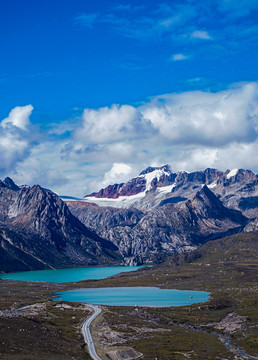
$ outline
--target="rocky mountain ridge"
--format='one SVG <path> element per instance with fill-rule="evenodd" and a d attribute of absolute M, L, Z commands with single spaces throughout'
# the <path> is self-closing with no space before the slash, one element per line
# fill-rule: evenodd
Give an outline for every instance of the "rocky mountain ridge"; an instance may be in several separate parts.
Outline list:
<path fill-rule="evenodd" d="M 169 165 L 159 167 L 149 167 L 141 172 L 139 176 L 123 184 L 111 185 L 97 193 L 85 197 L 84 201 L 72 202 L 67 203 L 72 212 L 76 216 L 87 226 L 118 246 L 127 263 L 134 264 L 163 261 L 168 255 L 188 251 L 209 240 L 239 232 L 257 230 L 258 206 L 258 176 L 249 170 L 238 169 L 223 171 L 209 168 L 203 171 L 173 173 Z"/>
<path fill-rule="evenodd" d="M 5 179 L 0 185 L 0 272 L 7 271 L 53 268 L 80 266 L 114 263 L 121 263 L 121 258 L 117 252 L 117 247 L 110 242 L 102 238 L 87 228 L 75 217 L 71 213 L 67 206 L 56 194 L 37 185 L 30 188 L 19 188 L 11 181 Z"/>
<path fill-rule="evenodd" d="M 222 201 L 227 206 L 243 211 L 248 215 L 252 216 L 252 210 L 249 208 L 243 209 L 239 204 L 243 198 L 258 196 L 258 176 L 249 170 L 239 169 L 228 170 L 224 172 L 214 169 L 208 168 L 203 171 L 188 172 L 182 171 L 174 173 L 168 165 L 160 167 L 149 167 L 140 173 L 139 176 L 130 180 L 126 183 L 110 185 L 96 193 L 84 196 L 85 201 L 93 202 L 101 206 L 107 206 L 125 208 L 133 207 L 142 210 L 147 210 L 168 203 L 176 203 L 188 199 L 192 199 L 195 194 L 205 185 L 213 191 Z"/>
<path fill-rule="evenodd" d="M 243 231 L 244 226 L 248 223 L 248 219 L 239 211 L 226 208 L 222 203 L 211 191 L 206 185 L 199 191 L 198 191 L 192 200 L 188 200 L 175 204 L 167 204 L 147 212 L 136 209 L 120 209 L 100 207 L 81 202 L 67 202 L 72 213 L 76 216 L 88 227 L 95 230 L 98 234 L 111 241 L 117 245 L 127 264 L 134 264 L 155 263 L 164 261 L 166 257 L 174 253 L 186 252 L 194 249 L 207 241 Z"/>
<path fill-rule="evenodd" d="M 26 186 L 19 187 L 9 177 L 0 182 L 0 272 L 50 268 L 73 267 L 124 263 L 130 265 L 160 263 L 172 254 L 188 252 L 211 240 L 245 231 L 257 231 L 258 207 L 257 176 L 249 170 L 234 170 L 223 172 L 213 169 L 190 173 L 182 172 L 174 174 L 167 165 L 159 168 L 148 167 L 136 178 L 121 186 L 110 185 L 113 198 L 97 197 L 88 197 L 80 201 L 64 201 L 51 191 L 41 188 L 38 184 L 32 187 Z M 107 201 L 117 207 L 100 206 L 96 204 L 106 205 Z"/>

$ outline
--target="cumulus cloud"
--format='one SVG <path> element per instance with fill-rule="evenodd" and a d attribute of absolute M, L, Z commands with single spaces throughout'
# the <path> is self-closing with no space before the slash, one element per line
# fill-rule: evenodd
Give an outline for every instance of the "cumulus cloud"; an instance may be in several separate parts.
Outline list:
<path fill-rule="evenodd" d="M 27 108 L 27 116 L 15 118 L 11 115 L 0 124 L 0 145 L 1 167 L 5 168 L 5 174 L 11 176 L 19 184 L 26 183 L 30 185 L 38 183 L 61 194 L 83 196 L 113 183 L 121 183 L 136 175 L 148 165 L 161 165 L 168 162 L 174 171 L 183 170 L 193 171 L 213 167 L 223 170 L 230 168 L 248 168 L 256 172 L 258 171 L 258 82 L 237 84 L 226 90 L 217 92 L 192 91 L 162 95 L 151 98 L 144 104 L 139 106 L 125 105 L 115 105 L 98 109 L 85 109 L 80 120 L 76 120 L 66 137 L 56 135 L 43 140 L 40 145 L 34 146 L 29 118 L 29 108 Z"/>
<path fill-rule="evenodd" d="M 257 118 L 258 114 L 256 105 L 258 89 L 257 83 L 250 83 L 237 88 L 216 93 L 197 91 L 181 93 L 182 94 L 170 94 L 155 98 L 148 104 L 144 105 L 141 109 L 142 113 L 146 119 L 150 121 L 154 128 L 158 130 L 163 137 L 169 139 L 175 143 L 179 143 L 214 146 L 222 146 L 232 142 L 254 142 L 258 135 L 257 128 Z"/>
<path fill-rule="evenodd" d="M 16 164 L 24 159 L 29 153 L 31 148 L 34 144 L 33 136 L 29 132 L 30 123 L 29 118 L 33 109 L 31 105 L 21 107 L 19 106 L 11 110 L 8 117 L 0 122 L 0 171 L 5 173 L 16 166 Z"/>
<path fill-rule="evenodd" d="M 45 141 L 36 147 L 32 149 L 30 155 L 17 165 L 15 172 L 15 178 L 19 183 L 36 184 L 58 191 L 63 185 L 68 184 L 69 180 L 72 180 L 75 175 L 78 175 L 76 168 L 79 168 L 78 164 L 72 161 L 62 160 L 60 156 L 60 152 L 62 147 L 62 143 Z"/>
<path fill-rule="evenodd" d="M 124 182 L 148 165 L 170 163 L 174 170 L 190 170 L 203 169 L 207 167 L 216 167 L 222 169 L 238 167 L 247 167 L 257 171 L 258 135 L 258 108 L 257 104 L 258 88 L 258 83 L 243 83 L 226 90 L 217 92 L 192 91 L 168 94 L 154 97 L 143 105 L 136 107 L 125 105 L 118 105 L 97 109 L 85 109 L 80 122 L 70 138 L 61 151 L 65 167 L 71 162 L 84 165 L 89 169 L 90 178 L 88 184 L 88 192 L 95 191 L 111 183 Z"/>
<path fill-rule="evenodd" d="M 123 163 L 114 163 L 111 169 L 104 174 L 104 178 L 102 184 L 100 184 L 104 187 L 110 184 L 119 183 L 126 181 L 131 174 L 132 172 L 132 168 L 130 165 Z"/>
<path fill-rule="evenodd" d="M 139 136 L 142 131 L 141 137 L 148 129 L 148 121 L 142 119 L 141 115 L 135 107 L 127 105 L 117 106 L 119 105 L 114 105 L 111 107 L 105 107 L 97 110 L 89 109 L 85 109 L 82 118 L 82 122 L 80 128 L 74 132 L 74 136 L 77 141 L 96 143 L 102 143 L 120 141 L 124 139 L 131 139 Z"/>
<path fill-rule="evenodd" d="M 237 168 L 250 169 L 257 173 L 258 172 L 258 168 L 256 164 L 258 164 L 258 141 L 252 142 L 254 143 L 246 144 L 232 143 L 221 148 L 211 148 L 206 146 L 196 147 L 184 147 L 177 149 L 178 157 L 174 158 L 171 164 L 175 171 L 182 170 L 194 171 L 198 170 L 202 170 L 208 167 L 215 168 L 222 170 Z"/>
<path fill-rule="evenodd" d="M 33 105 L 29 105 L 25 106 L 18 106 L 11 110 L 8 117 L 3 120 L 2 119 L 1 126 L 6 129 L 9 125 L 12 125 L 21 129 L 26 130 L 27 130 L 27 128 L 30 123 L 29 118 L 31 114 L 33 109 Z"/>

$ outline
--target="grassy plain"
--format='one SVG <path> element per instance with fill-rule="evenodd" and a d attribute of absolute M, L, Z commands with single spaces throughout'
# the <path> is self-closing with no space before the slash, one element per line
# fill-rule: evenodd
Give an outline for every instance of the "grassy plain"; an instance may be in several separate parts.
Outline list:
<path fill-rule="evenodd" d="M 258 273 L 257 269 L 258 261 L 258 233 L 249 233 L 232 236 L 207 243 L 193 253 L 177 255 L 170 258 L 163 264 L 147 269 L 143 269 L 136 272 L 117 275 L 111 278 L 94 282 L 87 282 L 87 287 L 128 286 L 157 286 L 163 288 L 202 290 L 211 291 L 211 300 L 207 303 L 181 307 L 136 309 L 120 307 L 108 307 L 103 316 L 103 327 L 107 326 L 121 335 L 126 340 L 123 345 L 131 346 L 138 351 L 143 353 L 146 359 L 162 359 L 166 360 L 173 359 L 248 359 L 237 348 L 244 350 L 253 359 L 258 358 L 258 333 L 257 329 L 258 319 L 257 296 Z M 226 347 L 223 343 L 230 338 L 232 346 Z M 86 287 L 86 282 L 81 282 L 79 286 Z M 154 330 L 160 328 L 164 331 Z"/>
<path fill-rule="evenodd" d="M 89 359 L 80 331 L 81 322 L 88 314 L 87 310 L 79 304 L 70 304 L 71 308 L 49 301 L 53 292 L 82 287 L 135 286 L 158 286 L 162 288 L 172 288 L 194 290 L 205 290 L 211 292 L 211 299 L 207 303 L 188 306 L 163 308 L 121 307 L 102 307 L 103 312 L 93 325 L 93 335 L 103 360 L 121 356 L 131 349 L 143 354 L 143 359 L 150 360 L 200 360 L 226 360 L 247 359 L 239 349 L 243 349 L 253 360 L 258 358 L 257 350 L 258 340 L 257 325 L 258 321 L 257 296 L 257 271 L 258 233 L 236 235 L 207 243 L 193 253 L 177 255 L 170 258 L 163 264 L 131 273 L 126 273 L 103 280 L 63 284 L 32 283 L 28 282 L 0 281 L 0 357 L 7 360 L 58 359 Z M 19 313 L 13 310 L 32 303 L 45 304 L 33 312 L 28 310 Z M 224 346 L 229 338 L 232 346 Z"/>

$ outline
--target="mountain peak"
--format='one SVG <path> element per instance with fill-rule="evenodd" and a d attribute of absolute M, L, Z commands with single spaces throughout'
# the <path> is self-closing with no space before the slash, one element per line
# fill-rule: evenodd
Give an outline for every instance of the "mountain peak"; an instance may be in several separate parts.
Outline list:
<path fill-rule="evenodd" d="M 174 203 L 190 199 L 198 192 L 198 196 L 205 198 L 208 201 L 217 202 L 219 199 L 224 201 L 230 207 L 237 207 L 240 197 L 246 196 L 250 194 L 255 194 L 258 188 L 258 175 L 255 175 L 251 170 L 235 169 L 224 172 L 213 168 L 209 168 L 192 172 L 180 171 L 174 174 L 169 165 L 165 165 L 158 167 L 154 167 L 150 166 L 141 172 L 139 176 L 134 178 L 123 184 L 118 184 L 110 185 L 96 193 L 84 196 L 89 201 L 104 206 L 120 207 L 124 208 L 133 206 L 139 209 L 149 209 L 161 204 Z"/>
<path fill-rule="evenodd" d="M 144 175 L 145 175 L 154 171 L 159 170 L 164 170 L 162 171 L 170 173 L 172 172 L 171 167 L 167 164 L 165 165 L 164 165 L 160 167 L 152 167 L 150 166 L 148 167 L 139 174 L 139 176 Z"/>
<path fill-rule="evenodd" d="M 222 203 L 213 192 L 209 189 L 207 185 L 204 185 L 201 190 L 197 192 L 194 198 L 194 202 L 196 200 L 200 200 L 206 203 L 213 204 L 214 207 L 215 203 L 217 207 L 221 209 Z"/>
<path fill-rule="evenodd" d="M 234 222 L 241 224 L 246 224 L 247 218 L 243 216 L 241 212 L 237 210 L 228 208 L 224 206 L 222 202 L 205 184 L 201 190 L 197 192 L 192 202 L 192 204 L 199 215 L 203 218 L 207 218 L 212 217 L 215 219 L 222 219 L 227 218 Z"/>
<path fill-rule="evenodd" d="M 196 195 L 199 194 L 201 194 L 199 195 L 203 194 L 210 198 L 214 199 L 216 198 L 217 200 L 217 198 L 214 193 L 210 190 L 208 186 L 205 184 L 202 188 Z"/>
<path fill-rule="evenodd" d="M 3 182 L 6 186 L 8 188 L 11 190 L 17 191 L 20 190 L 19 185 L 18 187 L 10 177 L 6 177 Z"/>
<path fill-rule="evenodd" d="M 102 238 L 82 224 L 77 218 L 72 215 L 67 206 L 56 194 L 36 184 L 30 188 L 24 188 L 19 191 L 10 191 L 4 183 L 0 193 L 0 217 L 1 221 L 0 234 L 0 271 L 6 271 L 40 269 L 58 267 L 67 267 L 93 265 L 122 261 L 120 257 L 116 252 L 118 247 L 109 241 Z"/>

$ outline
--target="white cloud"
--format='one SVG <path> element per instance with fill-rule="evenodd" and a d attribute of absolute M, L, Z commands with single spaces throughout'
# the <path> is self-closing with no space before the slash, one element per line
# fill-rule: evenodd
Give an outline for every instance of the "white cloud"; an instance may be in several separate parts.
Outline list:
<path fill-rule="evenodd" d="M 207 167 L 216 167 L 220 169 L 239 167 L 247 167 L 257 171 L 257 163 L 258 113 L 257 101 L 258 87 L 257 83 L 238 84 L 227 90 L 215 93 L 199 91 L 192 91 L 176 94 L 167 94 L 155 97 L 145 104 L 136 108 L 125 105 L 121 106 L 115 105 L 110 108 L 101 108 L 97 110 L 88 109 L 84 112 L 82 122 L 72 137 L 73 143 L 66 148 L 66 160 L 76 162 L 91 162 L 90 169 L 91 177 L 88 181 L 88 190 L 95 191 L 110 184 L 124 182 L 148 165 L 170 163 L 175 170 L 190 170 L 203 169 Z M 120 171 L 120 164 L 130 164 L 131 171 Z"/>
<path fill-rule="evenodd" d="M 83 196 L 113 183 L 125 182 L 150 164 L 160 165 L 170 163 L 174 171 L 185 169 L 191 171 L 208 167 L 214 167 L 224 170 L 228 168 L 248 168 L 258 173 L 258 83 L 243 83 L 226 90 L 217 92 L 190 91 L 182 93 L 167 94 L 154 97 L 141 106 L 119 105 L 97 109 L 87 109 L 83 112 L 81 120 L 71 120 L 72 126 L 65 122 L 64 130 L 68 125 L 72 135 L 66 138 L 57 130 L 53 141 L 53 129 L 50 129 L 51 135 L 36 146 L 33 141 L 33 131 L 29 119 L 20 122 L 16 120 L 0 123 L 0 163 L 1 177 L 9 175 L 19 184 L 27 183 L 30 185 L 38 183 L 63 195 Z"/>
<path fill-rule="evenodd" d="M 257 173 L 258 171 L 258 141 L 253 142 L 255 143 L 245 144 L 233 143 L 221 148 L 198 147 L 178 148 L 178 156 L 172 163 L 174 170 L 186 170 L 191 171 L 202 170 L 208 167 L 216 168 L 222 170 L 237 168 L 250 169 Z"/>
<path fill-rule="evenodd" d="M 84 192 L 84 195 L 93 192 L 98 191 L 103 188 L 107 187 L 108 185 L 115 184 L 120 184 L 128 181 L 129 179 L 138 175 L 138 171 L 136 171 L 135 167 L 125 163 L 113 163 L 109 169 L 104 173 L 104 175 L 100 173 L 88 184 L 87 191 Z"/>
<path fill-rule="evenodd" d="M 20 139 L 16 136 L 12 134 L 9 134 L 5 132 L 2 137 L 1 135 L 0 138 L 0 154 L 1 152 L 0 159 L 1 163 L 0 168 L 1 169 L 7 168 L 8 169 L 13 166 L 19 161 L 22 160 L 25 153 L 29 146 L 28 142 L 26 140 L 22 140 Z"/>
<path fill-rule="evenodd" d="M 111 159 L 115 159 L 115 161 L 126 161 L 131 158 L 136 156 L 135 151 L 133 144 L 129 143 L 121 142 L 123 143 L 118 142 L 113 144 L 108 145 L 107 152 L 108 157 Z"/>
<path fill-rule="evenodd" d="M 141 110 L 145 118 L 151 122 L 154 128 L 158 130 L 163 137 L 169 139 L 175 143 L 179 143 L 214 146 L 221 146 L 233 142 L 252 142 L 258 137 L 258 113 L 256 104 L 258 89 L 257 83 L 250 83 L 237 88 L 216 93 L 197 91 L 189 92 L 178 94 L 170 94 L 154 98 L 151 102 L 143 106 Z"/>
<path fill-rule="evenodd" d="M 4 119 L 1 123 L 2 127 L 6 128 L 10 124 L 24 130 L 27 130 L 27 128 L 30 123 L 29 118 L 31 114 L 33 109 L 33 105 L 28 105 L 26 106 L 18 106 L 11 110 L 8 117 Z"/>
<path fill-rule="evenodd" d="M 208 33 L 207 31 L 196 30 L 192 32 L 190 36 L 192 38 L 207 40 L 211 40 L 212 38 Z"/>
<path fill-rule="evenodd" d="M 33 135 L 28 131 L 30 126 L 29 118 L 33 109 L 32 105 L 28 105 L 23 107 L 16 107 L 12 109 L 8 117 L 0 122 L 0 171 L 5 173 L 16 166 L 18 162 L 22 161 L 25 157 L 29 155 L 30 149 L 34 146 Z"/>
<path fill-rule="evenodd" d="M 97 110 L 85 109 L 82 118 L 82 127 L 75 132 L 75 138 L 83 140 L 88 140 L 95 143 L 100 143 L 112 141 L 119 140 L 128 134 L 132 131 L 133 124 L 137 118 L 137 111 L 133 106 L 124 105 L 120 107 L 117 105 L 113 105 L 111 108 L 105 107 Z"/>
<path fill-rule="evenodd" d="M 169 60 L 172 61 L 180 61 L 185 60 L 190 56 L 187 56 L 183 54 L 179 53 L 180 54 L 173 54 L 170 58 Z"/>
<path fill-rule="evenodd" d="M 104 187 L 110 184 L 119 183 L 126 181 L 131 174 L 132 172 L 132 168 L 130 165 L 123 163 L 114 163 L 112 167 L 109 171 L 105 173 L 103 181 L 101 185 Z"/>
<path fill-rule="evenodd" d="M 148 131 L 148 122 L 142 119 L 141 115 L 135 107 L 127 105 L 112 105 L 112 107 L 105 107 L 97 110 L 89 109 L 85 109 L 82 118 L 81 126 L 74 133 L 74 137 L 78 142 L 85 143 L 98 143 L 98 144 L 110 142 L 120 141 L 124 139 L 131 139 L 139 136 L 142 131 L 141 137 Z"/>
<path fill-rule="evenodd" d="M 87 168 L 82 164 L 77 161 L 72 160 L 62 159 L 61 155 L 61 151 L 63 147 L 63 143 L 54 141 L 52 142 L 46 140 L 36 147 L 32 148 L 30 155 L 18 163 L 14 170 L 9 172 L 8 175 L 18 184 L 29 184 L 27 185 L 39 184 L 43 187 L 48 188 L 60 194 L 71 194 L 82 195 L 86 186 L 85 181 L 84 174 L 87 173 Z"/>

